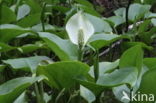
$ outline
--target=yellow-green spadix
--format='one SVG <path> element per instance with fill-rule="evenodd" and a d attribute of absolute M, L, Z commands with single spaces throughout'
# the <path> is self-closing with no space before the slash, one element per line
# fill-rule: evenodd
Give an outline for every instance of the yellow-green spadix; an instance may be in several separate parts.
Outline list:
<path fill-rule="evenodd" d="M 66 30 L 70 39 L 74 44 L 79 45 L 81 44 L 83 46 L 87 43 L 88 39 L 94 34 L 94 28 L 92 24 L 87 18 L 82 11 L 79 11 L 79 12 L 72 16 L 68 21 L 66 25 Z"/>

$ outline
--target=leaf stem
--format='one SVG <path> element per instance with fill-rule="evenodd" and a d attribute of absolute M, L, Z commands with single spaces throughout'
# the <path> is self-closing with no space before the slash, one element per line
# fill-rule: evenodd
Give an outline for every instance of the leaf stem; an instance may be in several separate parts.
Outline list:
<path fill-rule="evenodd" d="M 37 84 L 38 83 L 34 83 L 36 95 L 37 99 L 37 103 L 41 103 L 40 100 L 40 95 L 39 90 Z"/>
<path fill-rule="evenodd" d="M 126 16 L 126 33 L 128 30 L 129 23 L 128 19 L 129 13 L 129 9 L 131 2 L 131 0 L 128 0 L 128 4 L 126 8 L 126 13 L 125 11 L 126 15 L 125 18 Z"/>
<path fill-rule="evenodd" d="M 41 102 L 41 103 L 45 103 L 45 101 L 44 101 L 44 89 L 43 89 L 43 82 L 42 81 L 39 83 L 39 85 L 36 84 L 35 88 L 36 88 L 36 91 L 37 91 L 37 95 L 39 95 L 40 99 L 39 100 L 40 100 L 39 103 Z M 41 23 L 42 23 L 42 31 L 45 32 L 45 25 L 44 24 L 45 15 L 44 12 L 45 12 L 46 3 L 43 3 L 43 8 L 41 12 Z M 39 87 L 39 91 L 38 91 L 38 87 Z M 39 93 L 39 94 L 38 94 Z"/>
<path fill-rule="evenodd" d="M 96 50 L 94 58 L 94 71 L 95 83 L 98 79 L 99 75 L 99 52 L 100 51 Z"/>
<path fill-rule="evenodd" d="M 59 103 L 58 102 L 60 98 L 63 94 L 65 90 L 65 88 L 63 88 L 56 98 L 55 103 Z"/>
<path fill-rule="evenodd" d="M 42 103 L 45 103 L 44 98 L 44 91 L 43 86 L 43 82 L 42 80 L 39 84 L 40 94 Z"/>
<path fill-rule="evenodd" d="M 41 21 L 42 27 L 42 31 L 45 32 L 45 24 L 44 26 L 45 13 L 44 14 L 45 11 L 46 3 L 43 3 L 43 7 L 41 8 L 43 8 L 41 12 Z"/>
<path fill-rule="evenodd" d="M 15 9 L 15 13 L 17 16 L 18 12 L 18 8 L 22 0 L 17 0 Z"/>
<path fill-rule="evenodd" d="M 133 89 L 132 87 L 130 90 L 130 103 L 132 103 L 132 99 L 131 101 Z"/>
<path fill-rule="evenodd" d="M 95 83 L 98 79 L 99 75 L 99 51 L 97 49 L 95 52 L 94 59 L 93 57 L 94 61 L 94 71 Z M 96 98 L 95 103 L 100 103 L 100 95 L 96 96 Z"/>

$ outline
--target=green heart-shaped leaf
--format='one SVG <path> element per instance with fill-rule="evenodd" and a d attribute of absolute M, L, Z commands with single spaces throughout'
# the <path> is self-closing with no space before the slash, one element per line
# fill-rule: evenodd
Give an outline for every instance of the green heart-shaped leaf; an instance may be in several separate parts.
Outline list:
<path fill-rule="evenodd" d="M 42 39 L 43 37 L 43 39 L 46 43 L 58 57 L 62 60 L 77 60 L 77 54 L 78 56 L 77 52 L 78 50 L 77 46 L 72 43 L 68 40 L 61 39 L 61 38 L 53 34 L 46 32 L 39 32 L 39 35 Z"/>
<path fill-rule="evenodd" d="M 21 77 L 19 78 L 13 79 L 8 81 L 1 85 L 0 86 L 0 102 L 3 103 L 13 103 L 13 102 L 24 90 L 30 86 L 35 82 L 38 80 L 43 79 L 40 77 Z"/>
<path fill-rule="evenodd" d="M 47 78 L 46 82 L 52 87 L 54 87 L 60 89 L 64 88 L 68 88 L 72 86 L 73 86 L 76 81 L 77 80 L 73 80 L 76 78 L 80 76 L 82 76 L 86 75 L 89 70 L 89 66 L 80 62 L 72 61 L 67 61 L 65 62 L 58 62 L 51 64 L 43 66 L 39 66 L 37 70 L 39 75 L 43 75 L 47 77 Z"/>

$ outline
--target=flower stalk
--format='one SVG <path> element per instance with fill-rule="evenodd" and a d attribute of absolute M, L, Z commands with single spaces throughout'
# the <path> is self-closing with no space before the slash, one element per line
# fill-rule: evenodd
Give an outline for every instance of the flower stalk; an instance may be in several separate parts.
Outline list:
<path fill-rule="evenodd" d="M 90 22 L 82 11 L 78 11 L 78 13 L 77 13 L 71 17 L 68 21 L 66 25 L 66 30 L 68 34 L 70 41 L 74 44 L 78 46 L 78 56 L 77 60 L 82 62 L 83 60 L 83 58 L 84 48 L 87 43 L 89 39 L 94 33 L 94 28 L 91 22 Z M 81 103 L 81 101 L 80 92 L 78 92 L 78 93 L 73 102 L 74 103 Z M 80 90 L 80 84 L 76 83 L 75 86 L 75 91 L 78 91 Z"/>

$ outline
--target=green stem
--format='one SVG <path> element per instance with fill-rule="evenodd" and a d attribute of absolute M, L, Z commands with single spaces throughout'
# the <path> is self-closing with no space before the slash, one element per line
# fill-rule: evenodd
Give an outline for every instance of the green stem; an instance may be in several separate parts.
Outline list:
<path fill-rule="evenodd" d="M 98 79 L 99 75 L 99 51 L 97 50 L 95 51 L 94 62 L 94 71 L 95 83 Z M 95 103 L 100 103 L 100 96 L 96 96 L 96 100 Z"/>
<path fill-rule="evenodd" d="M 17 0 L 15 10 L 15 14 L 19 13 L 18 12 L 18 8 L 22 0 Z"/>
<path fill-rule="evenodd" d="M 130 90 L 130 102 L 128 103 L 132 103 L 132 99 L 131 101 L 133 89 L 132 87 Z"/>
<path fill-rule="evenodd" d="M 80 93 L 80 89 L 79 91 L 76 91 L 72 94 L 70 96 L 67 103 L 71 103 L 69 102 L 74 103 L 81 103 Z M 73 100 L 71 99 L 76 98 Z"/>
<path fill-rule="evenodd" d="M 83 59 L 83 47 L 80 43 L 78 51 L 78 61 L 82 61 Z M 78 93 L 78 94 L 75 98 L 73 102 L 74 103 L 80 103 L 81 101 L 80 93 Z M 80 89 L 80 84 L 79 83 L 75 83 L 75 91 L 79 91 Z"/>
<path fill-rule="evenodd" d="M 63 94 L 65 90 L 65 88 L 63 88 L 56 98 L 55 103 L 59 103 L 58 102 L 60 98 Z"/>
<path fill-rule="evenodd" d="M 96 103 L 100 103 L 100 98 L 101 97 L 97 96 L 95 102 Z"/>
<path fill-rule="evenodd" d="M 98 80 L 99 74 L 99 52 L 100 51 L 96 50 L 94 60 L 94 70 L 95 82 Z"/>
<path fill-rule="evenodd" d="M 101 103 L 100 99 L 101 93 L 100 94 L 96 96 L 96 100 L 92 103 Z"/>
<path fill-rule="evenodd" d="M 80 48 L 79 47 L 78 54 L 78 61 L 82 61 L 83 57 L 83 50 Z"/>
<path fill-rule="evenodd" d="M 41 21 L 42 27 L 42 31 L 45 32 L 45 24 L 44 26 L 45 13 L 44 14 L 45 11 L 46 3 L 44 3 L 42 8 L 43 8 L 41 12 Z"/>
<path fill-rule="evenodd" d="M 68 103 L 73 102 L 71 103 L 75 103 L 77 101 L 73 101 L 71 100 L 75 97 L 71 94 L 67 102 Z"/>
<path fill-rule="evenodd" d="M 45 103 L 44 98 L 44 91 L 43 86 L 43 82 L 42 81 L 39 83 L 40 95 L 42 103 Z"/>
<path fill-rule="evenodd" d="M 40 95 L 39 90 L 37 84 L 38 83 L 33 84 L 35 85 L 35 90 L 37 99 L 37 103 L 41 103 L 40 100 Z"/>
<path fill-rule="evenodd" d="M 35 85 L 35 91 L 37 99 L 37 103 L 45 103 L 43 96 L 44 91 L 43 90 L 43 82 L 40 82 L 38 86 L 37 82 L 33 85 Z"/>
<path fill-rule="evenodd" d="M 71 103 L 70 102 L 72 98 L 71 96 L 70 96 L 67 102 L 67 103 Z"/>
<path fill-rule="evenodd" d="M 129 9 L 131 2 L 131 0 L 128 0 L 128 6 L 127 4 L 125 15 L 126 13 L 125 19 L 126 17 L 126 32 L 128 32 L 128 28 L 129 24 L 128 18 L 129 14 L 127 13 L 129 13 Z"/>
<path fill-rule="evenodd" d="M 41 81 L 38 86 L 36 83 L 35 86 L 37 93 L 37 97 L 40 97 L 39 98 L 39 99 L 38 103 L 45 103 L 44 99 L 44 95 L 43 82 Z M 41 12 L 41 19 L 42 27 L 42 31 L 45 32 L 45 27 L 44 22 L 45 16 L 44 12 L 45 12 L 46 3 L 44 3 L 43 6 L 43 8 Z M 39 90 L 38 88 L 39 86 Z M 37 99 L 38 99 L 38 98 L 37 98 Z"/>

